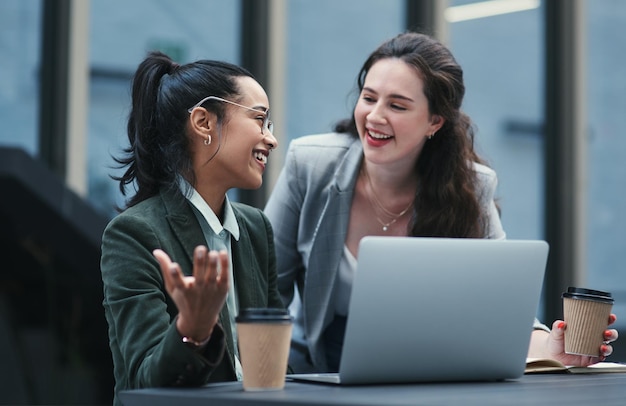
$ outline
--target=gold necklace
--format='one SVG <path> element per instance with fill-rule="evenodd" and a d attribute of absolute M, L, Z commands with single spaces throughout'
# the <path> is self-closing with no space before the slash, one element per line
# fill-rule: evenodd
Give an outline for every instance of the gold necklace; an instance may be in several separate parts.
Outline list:
<path fill-rule="evenodd" d="M 372 196 L 366 191 L 366 196 L 375 213 L 377 208 L 381 211 L 387 216 L 393 219 L 387 223 L 383 222 L 376 214 L 375 217 L 376 219 L 382 226 L 383 231 L 388 231 L 389 227 L 398 221 L 401 217 L 407 213 L 409 209 L 413 206 L 413 200 L 411 200 L 410 204 L 403 210 L 399 213 L 394 213 L 386 209 L 382 204 L 375 193 L 374 188 L 366 168 L 363 164 L 362 169 L 370 187 Z M 375 202 L 371 201 L 373 196 Z"/>

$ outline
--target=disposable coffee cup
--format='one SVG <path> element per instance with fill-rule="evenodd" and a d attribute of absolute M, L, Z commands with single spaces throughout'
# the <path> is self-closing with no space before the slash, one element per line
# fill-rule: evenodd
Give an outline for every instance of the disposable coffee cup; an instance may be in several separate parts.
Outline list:
<path fill-rule="evenodd" d="M 240 359 L 243 372 L 243 389 L 249 391 L 280 390 L 284 388 L 289 355 L 292 327 L 292 318 L 287 310 L 272 308 L 247 308 L 240 311 L 236 319 Z"/>
<path fill-rule="evenodd" d="M 607 328 L 614 300 L 609 292 L 573 287 L 569 287 L 567 291 L 562 294 L 563 301 L 564 319 L 566 323 L 565 336 L 565 352 L 569 354 L 592 356 L 596 357 L 601 355 L 600 348 L 604 341 L 604 332 Z"/>

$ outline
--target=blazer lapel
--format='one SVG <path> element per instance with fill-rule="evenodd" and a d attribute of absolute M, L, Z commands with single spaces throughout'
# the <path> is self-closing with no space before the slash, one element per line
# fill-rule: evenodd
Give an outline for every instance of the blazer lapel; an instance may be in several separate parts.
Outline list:
<path fill-rule="evenodd" d="M 246 221 L 244 221 L 238 211 L 234 208 L 240 231 L 240 236 L 239 241 L 232 243 L 232 264 L 234 272 L 235 284 L 237 290 L 238 308 L 258 307 L 264 305 L 259 297 L 257 288 L 260 284 L 259 277 L 260 271 L 258 263 L 254 259 L 253 249 L 251 243 Z"/>
<path fill-rule="evenodd" d="M 191 275 L 193 271 L 193 253 L 197 245 L 208 245 L 192 209 L 186 200 L 180 201 L 178 196 L 175 196 L 173 192 L 161 192 L 163 202 L 167 209 L 167 219 L 172 229 L 174 235 L 183 247 L 187 255 L 187 259 L 191 265 L 185 275 Z M 234 377 L 234 338 L 232 334 L 229 311 L 225 304 L 220 313 L 219 322 L 226 336 L 227 353 L 229 354 L 233 368 L 232 372 Z M 238 264 L 234 269 L 244 269 Z M 233 262 L 235 262 L 236 255 L 233 251 Z M 232 244 L 235 251 L 238 244 Z"/>
<path fill-rule="evenodd" d="M 334 317 L 334 309 L 330 306 L 332 293 L 338 271 L 338 267 L 343 253 L 355 183 L 362 158 L 362 147 L 360 142 L 357 138 L 337 168 L 334 181 L 330 188 L 316 231 L 311 250 L 312 254 L 307 268 L 312 271 L 306 273 L 305 290 L 305 304 L 304 308 L 307 334 L 312 343 L 318 350 L 311 353 L 318 358 L 313 362 L 317 365 L 326 365 L 325 355 L 320 340 L 324 330 Z"/>
<path fill-rule="evenodd" d="M 207 245 L 205 238 L 194 214 L 188 202 L 181 196 L 176 196 L 174 192 L 161 192 L 162 200 L 167 210 L 166 218 L 172 230 L 175 237 L 183 247 L 191 266 L 186 274 L 191 276 L 193 263 L 193 254 L 196 246 L 201 245 Z"/>

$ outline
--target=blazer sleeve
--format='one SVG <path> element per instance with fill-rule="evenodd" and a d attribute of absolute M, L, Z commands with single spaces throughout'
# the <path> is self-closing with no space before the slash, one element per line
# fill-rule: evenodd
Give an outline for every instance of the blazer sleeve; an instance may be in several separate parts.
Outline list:
<path fill-rule="evenodd" d="M 152 250 L 162 246 L 178 262 L 183 255 L 166 242 L 161 241 L 163 232 L 157 232 L 151 224 L 136 216 L 126 216 L 122 214 L 113 220 L 107 227 L 103 235 L 101 269 L 104 288 L 104 307 L 109 329 L 110 344 L 114 361 L 117 388 L 136 388 L 181 385 L 200 385 L 206 383 L 217 364 L 222 360 L 224 349 L 224 334 L 218 325 L 203 353 L 199 353 L 183 344 L 174 322 L 177 311 L 166 292 L 158 264 L 152 255 Z"/>
<path fill-rule="evenodd" d="M 271 223 L 273 228 L 276 254 L 277 259 L 278 287 L 283 303 L 288 307 L 294 298 L 294 285 L 296 281 L 304 278 L 304 269 L 303 260 L 298 248 L 298 237 L 300 218 L 305 193 L 301 190 L 301 185 L 306 184 L 306 179 L 299 179 L 299 175 L 295 149 L 292 144 L 287 152 L 285 163 L 266 205 L 264 211 Z"/>
<path fill-rule="evenodd" d="M 486 225 L 485 231 L 486 233 L 485 238 L 494 239 L 504 239 L 507 238 L 502 225 L 499 208 L 496 203 L 495 197 L 497 186 L 497 176 L 495 171 L 483 165 L 475 164 L 474 167 L 477 173 L 479 198 L 479 201 Z"/>

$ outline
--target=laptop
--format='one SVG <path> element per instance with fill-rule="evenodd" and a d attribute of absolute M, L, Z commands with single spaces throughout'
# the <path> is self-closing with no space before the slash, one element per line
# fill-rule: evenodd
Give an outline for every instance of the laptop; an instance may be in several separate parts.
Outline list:
<path fill-rule="evenodd" d="M 502 240 L 367 236 L 360 241 L 357 267 L 351 295 L 343 349 L 338 373 L 308 374 L 288 374 L 290 380 L 351 385 L 422 382 L 493 381 L 519 378 L 524 372 L 533 323 L 538 307 L 549 248 L 544 240 Z"/>

